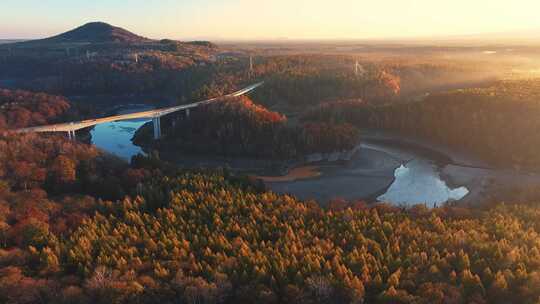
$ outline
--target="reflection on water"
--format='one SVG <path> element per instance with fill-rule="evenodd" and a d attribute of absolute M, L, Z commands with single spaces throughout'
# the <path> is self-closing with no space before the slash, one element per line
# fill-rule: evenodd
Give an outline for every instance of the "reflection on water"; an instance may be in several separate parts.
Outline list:
<path fill-rule="evenodd" d="M 442 180 L 438 171 L 438 167 L 429 161 L 421 159 L 415 159 L 406 164 L 401 166 L 395 170 L 395 180 L 384 195 L 378 197 L 378 201 L 388 202 L 399 205 L 412 205 L 425 203 L 430 207 L 434 205 L 439 205 L 445 202 L 455 200 L 459 200 L 466 196 L 469 192 L 468 188 L 462 187 L 452 189 Z"/>
<path fill-rule="evenodd" d="M 136 130 L 150 120 L 145 119 L 139 119 L 135 120 L 105 123 L 97 125 L 94 128 L 91 132 L 92 138 L 92 143 L 100 148 L 129 161 L 132 156 L 143 152 L 141 148 L 133 144 L 131 140 Z"/>
<path fill-rule="evenodd" d="M 116 155 L 130 162 L 132 156 L 139 154 L 139 153 L 144 154 L 141 148 L 133 144 L 132 139 L 135 131 L 150 120 L 150 119 L 143 118 L 116 122 L 105 123 L 97 125 L 94 128 L 91 132 L 92 142 L 95 145 L 100 148 Z M 155 108 L 154 107 L 142 104 L 130 104 L 119 108 L 116 110 L 116 114 L 126 114 L 150 110 Z"/>
<path fill-rule="evenodd" d="M 400 163 L 406 163 L 394 171 L 395 179 L 384 195 L 379 196 L 377 200 L 400 205 L 411 205 L 425 203 L 429 206 L 438 205 L 449 200 L 458 200 L 470 193 L 466 187 L 451 189 L 440 176 L 438 167 L 429 155 L 421 155 L 417 152 L 385 146 L 369 144 L 363 144 L 360 154 L 345 166 L 332 166 L 323 170 L 324 174 L 317 178 L 290 182 L 268 183 L 272 190 L 281 193 L 290 193 L 306 199 L 316 198 L 322 201 L 327 201 L 334 197 L 341 197 L 352 200 L 373 194 L 386 185 L 385 180 L 391 178 L 391 171 L 387 172 L 389 165 L 391 170 Z M 97 125 L 91 132 L 93 143 L 100 148 L 117 155 L 129 161 L 132 156 L 143 152 L 141 148 L 133 144 L 131 140 L 136 130 L 149 121 L 147 118 L 127 121 L 114 122 Z M 125 109 L 119 113 L 125 113 L 148 110 L 148 107 L 144 108 L 138 106 Z M 205 162 L 212 162 L 212 158 L 205 158 Z"/>

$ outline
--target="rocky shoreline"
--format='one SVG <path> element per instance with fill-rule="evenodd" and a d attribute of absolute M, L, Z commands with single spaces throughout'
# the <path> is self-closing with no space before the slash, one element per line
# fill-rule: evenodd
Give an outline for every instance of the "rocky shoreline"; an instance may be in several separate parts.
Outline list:
<path fill-rule="evenodd" d="M 324 155 L 319 155 L 307 159 L 311 165 L 316 165 L 320 174 L 300 179 L 291 177 L 291 180 L 279 181 L 265 181 L 265 185 L 271 190 L 278 193 L 290 194 L 305 200 L 315 200 L 324 206 L 330 201 L 334 199 L 375 201 L 377 197 L 384 193 L 394 181 L 394 171 L 401 165 L 400 161 L 388 154 L 358 145 L 355 149 L 341 153 L 331 153 Z"/>
<path fill-rule="evenodd" d="M 431 160 L 437 166 L 440 177 L 450 188 L 466 187 L 470 192 L 456 204 L 478 205 L 487 200 L 488 193 L 500 192 L 498 185 L 504 184 L 513 187 L 519 187 L 516 181 L 525 180 L 527 186 L 540 185 L 540 174 L 528 174 L 511 170 L 496 169 L 488 168 L 485 163 L 449 149 L 415 139 L 405 138 L 376 131 L 363 133 L 362 139 L 363 143 L 348 151 L 310 154 L 299 160 L 285 161 L 239 157 L 219 157 L 208 155 L 186 155 L 172 151 L 161 151 L 162 158 L 173 162 L 185 168 L 210 168 L 225 167 L 240 174 L 247 174 L 262 180 L 269 190 L 293 195 L 304 200 L 315 199 L 322 205 L 333 199 L 376 201 L 378 197 L 384 194 L 395 181 L 394 171 L 401 166 L 415 159 Z M 379 150 L 376 146 L 385 147 Z"/>
<path fill-rule="evenodd" d="M 304 156 L 304 163 L 309 164 L 323 162 L 331 162 L 346 161 L 350 161 L 354 155 L 357 153 L 361 146 L 357 145 L 352 149 L 348 151 L 337 152 L 327 153 L 315 153 Z"/>

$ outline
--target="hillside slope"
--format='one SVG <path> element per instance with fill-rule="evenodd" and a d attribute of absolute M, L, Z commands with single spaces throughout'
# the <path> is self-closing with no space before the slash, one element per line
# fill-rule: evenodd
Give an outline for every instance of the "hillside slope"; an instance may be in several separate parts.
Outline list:
<path fill-rule="evenodd" d="M 152 40 L 135 34 L 122 28 L 118 27 L 102 22 L 91 22 L 61 34 L 47 38 L 25 42 L 21 44 L 33 44 L 37 43 L 44 44 L 67 43 L 137 43 L 148 42 Z"/>

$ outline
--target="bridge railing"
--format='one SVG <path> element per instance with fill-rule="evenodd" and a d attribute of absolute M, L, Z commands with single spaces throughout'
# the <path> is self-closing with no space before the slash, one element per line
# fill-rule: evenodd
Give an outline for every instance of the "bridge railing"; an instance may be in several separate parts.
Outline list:
<path fill-rule="evenodd" d="M 141 118 L 158 118 L 178 111 L 185 110 L 197 107 L 201 105 L 209 103 L 222 98 L 242 96 L 252 91 L 262 85 L 265 82 L 259 82 L 237 91 L 223 96 L 210 99 L 189 104 L 151 110 L 139 112 L 106 117 L 73 122 L 31 127 L 15 130 L 15 132 L 25 133 L 30 132 L 68 132 L 78 130 L 96 125 L 101 123 L 118 121 Z"/>

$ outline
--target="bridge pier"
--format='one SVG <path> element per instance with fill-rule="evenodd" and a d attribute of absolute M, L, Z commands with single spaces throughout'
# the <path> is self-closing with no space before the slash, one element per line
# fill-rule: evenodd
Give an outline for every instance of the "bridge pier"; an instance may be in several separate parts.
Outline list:
<path fill-rule="evenodd" d="M 160 117 L 155 117 L 152 119 L 153 123 L 154 139 L 159 139 L 161 136 L 161 130 L 160 121 Z"/>
<path fill-rule="evenodd" d="M 189 104 L 176 106 L 149 111 L 145 111 L 134 113 L 117 115 L 106 117 L 86 120 L 34 127 L 16 129 L 15 131 L 20 133 L 35 132 L 67 132 L 68 138 L 71 139 L 76 139 L 76 130 L 80 130 L 86 128 L 102 123 L 139 118 L 152 118 L 154 129 L 154 138 L 159 139 L 162 135 L 160 121 L 160 117 L 166 115 L 173 113 L 178 113 L 177 117 L 182 117 L 181 111 L 186 110 L 186 118 L 189 118 L 190 114 L 190 108 L 193 108 L 213 102 L 218 98 L 213 98 Z M 243 89 L 223 96 L 223 98 L 240 96 L 250 92 L 263 84 L 263 82 L 259 82 Z M 9 51 L 9 55 L 12 56 L 12 51 Z M 0 53 L 0 60 L 2 59 Z M 75 49 L 78 53 L 78 49 Z"/>
<path fill-rule="evenodd" d="M 76 138 L 75 130 L 68 130 L 68 138 L 71 140 L 75 140 Z"/>

